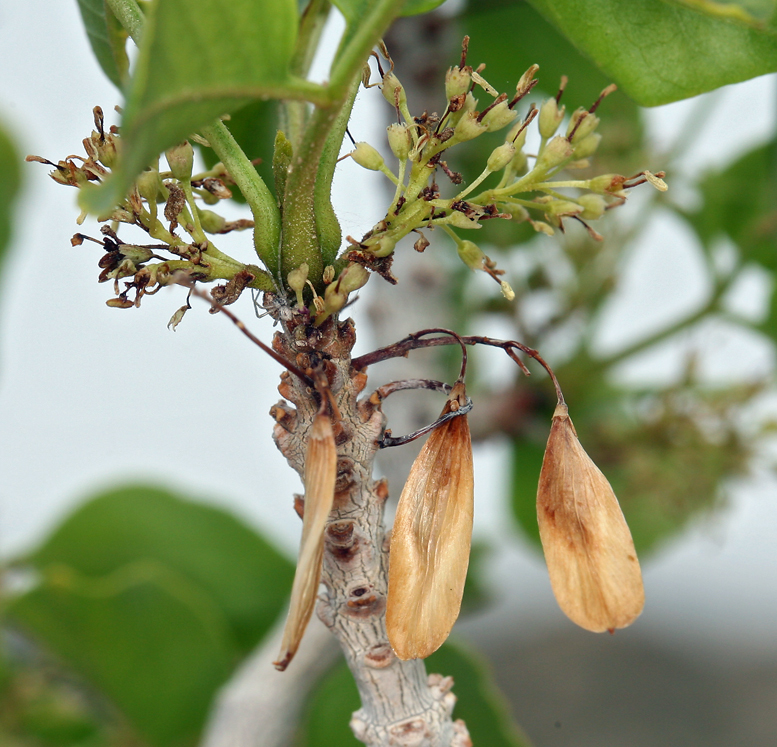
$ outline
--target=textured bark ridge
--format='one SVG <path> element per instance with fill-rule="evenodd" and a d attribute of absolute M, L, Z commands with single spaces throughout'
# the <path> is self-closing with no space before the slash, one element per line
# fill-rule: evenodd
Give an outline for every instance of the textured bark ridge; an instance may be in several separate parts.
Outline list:
<path fill-rule="evenodd" d="M 340 413 L 340 420 L 334 422 L 338 470 L 333 508 L 325 532 L 325 548 L 321 581 L 326 590 L 320 595 L 316 613 L 340 642 L 361 696 L 362 708 L 354 714 L 350 724 L 357 738 L 370 746 L 425 747 L 468 747 L 471 743 L 464 721 L 453 721 L 451 715 L 456 699 L 451 691 L 452 679 L 426 673 L 423 660 L 400 661 L 389 646 L 385 626 L 389 542 L 383 526 L 383 512 L 388 493 L 386 480 L 372 480 L 373 462 L 386 423 L 377 397 L 359 397 L 367 384 L 367 374 L 351 368 L 351 350 L 356 339 L 352 321 L 327 320 L 319 329 L 306 325 L 301 317 L 285 320 L 283 332 L 275 333 L 274 349 L 302 370 L 323 370 Z M 291 466 L 302 476 L 308 434 L 319 405 L 317 392 L 297 377 L 285 371 L 278 390 L 284 399 L 272 408 L 275 442 Z M 304 511 L 302 497 L 295 495 L 295 506 L 300 514 Z"/>

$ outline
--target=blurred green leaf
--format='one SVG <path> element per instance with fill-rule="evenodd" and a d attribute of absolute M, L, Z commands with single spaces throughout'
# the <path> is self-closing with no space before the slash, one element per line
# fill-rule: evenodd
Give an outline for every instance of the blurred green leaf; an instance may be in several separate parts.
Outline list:
<path fill-rule="evenodd" d="M 750 151 L 723 170 L 706 175 L 699 184 L 704 202 L 698 212 L 687 215 L 707 249 L 720 235 L 726 235 L 739 247 L 744 260 L 756 261 L 770 271 L 777 272 L 777 138 Z"/>
<path fill-rule="evenodd" d="M 92 50 L 100 66 L 105 74 L 120 90 L 127 81 L 129 67 L 129 62 L 126 50 L 126 44 L 128 36 L 106 4 L 105 0 L 78 0 L 78 5 Z"/>
<path fill-rule="evenodd" d="M 65 565 L 49 566 L 38 587 L 9 604 L 8 616 L 24 627 L 103 691 L 119 708 L 149 743 L 157 747 L 176 747 L 193 744 L 207 714 L 209 703 L 217 687 L 226 680 L 237 653 L 227 621 L 213 601 L 179 573 L 154 561 L 140 561 L 100 578 L 88 577 Z"/>
<path fill-rule="evenodd" d="M 4 175 L 0 182 L 0 270 L 5 256 L 11 235 L 12 222 L 14 214 L 15 200 L 21 184 L 20 161 L 16 148 L 4 127 L 0 126 L 0 172 Z"/>
<path fill-rule="evenodd" d="M 530 743 L 511 721 L 502 695 L 497 689 L 485 664 L 475 653 L 459 645 L 448 642 L 426 660 L 427 672 L 454 677 L 453 691 L 458 698 L 453 717 L 465 719 L 473 744 L 491 747 L 527 747 Z M 294 747 L 344 747 L 359 744 L 348 726 L 352 713 L 360 708 L 360 699 L 352 676 L 345 662 L 340 662 L 320 684 L 312 698 Z"/>
<path fill-rule="evenodd" d="M 195 4 L 182 0 L 156 0 L 148 10 L 139 56 L 133 75 L 122 125 L 124 156 L 121 171 L 101 189 L 91 190 L 85 198 L 95 210 L 110 208 L 118 195 L 122 194 L 131 181 L 159 152 L 184 139 L 194 131 L 221 115 L 233 112 L 253 100 L 284 95 L 297 84 L 289 78 L 288 65 L 293 53 L 297 28 L 297 0 L 200 0 Z"/>
<path fill-rule="evenodd" d="M 168 491 L 148 486 L 129 486 L 98 495 L 73 513 L 27 561 L 42 572 L 50 565 L 63 564 L 86 576 L 104 576 L 138 561 L 152 560 L 179 573 L 209 596 L 225 617 L 238 648 L 246 653 L 258 642 L 277 616 L 289 593 L 294 566 L 265 540 L 228 513 L 220 509 L 186 500 Z"/>
<path fill-rule="evenodd" d="M 368 13 L 375 4 L 376 0 L 333 0 L 333 4 L 338 8 L 345 18 L 349 25 L 355 24 Z M 416 15 L 430 11 L 442 4 L 445 0 L 407 0 L 407 2 L 403 5 L 401 15 L 406 16 Z"/>
<path fill-rule="evenodd" d="M 618 0 L 530 0 L 531 4 L 562 31 L 576 47 L 589 57 L 631 97 L 643 106 L 654 106 L 694 96 L 727 84 L 738 82 L 777 70 L 777 39 L 774 35 L 672 3 L 652 0 L 631 0 L 627 5 Z"/>
<path fill-rule="evenodd" d="M 511 504 L 514 517 L 527 538 L 531 540 L 537 547 L 541 547 L 536 509 L 537 489 L 544 453 L 545 445 L 525 437 L 513 441 L 511 456 Z"/>
<path fill-rule="evenodd" d="M 473 744 L 494 747 L 528 747 L 531 743 L 510 717 L 506 701 L 494 682 L 491 672 L 486 662 L 471 649 L 449 641 L 426 660 L 427 672 L 454 677 L 454 691 L 458 699 L 454 712 L 454 718 L 462 718 L 467 725 Z"/>

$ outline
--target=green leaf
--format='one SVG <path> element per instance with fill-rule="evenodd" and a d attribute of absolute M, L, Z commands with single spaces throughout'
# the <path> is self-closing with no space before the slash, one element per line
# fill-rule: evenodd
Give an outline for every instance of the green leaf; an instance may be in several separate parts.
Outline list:
<path fill-rule="evenodd" d="M 777 138 L 770 142 L 752 150 L 722 171 L 710 173 L 701 180 L 700 187 L 704 201 L 700 211 L 687 215 L 705 245 L 709 248 L 714 240 L 722 235 L 726 235 L 739 247 L 744 260 L 756 261 L 772 272 L 777 271 Z"/>
<path fill-rule="evenodd" d="M 129 62 L 126 50 L 126 44 L 128 36 L 106 4 L 104 0 L 78 0 L 79 8 L 89 41 L 96 58 L 106 76 L 120 89 L 127 81 L 129 66 Z"/>
<path fill-rule="evenodd" d="M 0 180 L 0 270 L 6 253 L 11 234 L 15 200 L 21 184 L 20 159 L 14 144 L 4 128 L 0 125 L 0 172 L 3 176 Z"/>
<path fill-rule="evenodd" d="M 50 565 L 65 565 L 86 576 L 101 576 L 115 572 L 132 563 L 151 560 L 179 573 L 207 595 L 224 615 L 239 649 L 246 653 L 258 642 L 277 616 L 289 593 L 294 567 L 268 543 L 231 515 L 220 509 L 188 501 L 168 491 L 147 486 L 129 486 L 98 495 L 73 513 L 27 561 L 42 572 Z"/>
<path fill-rule="evenodd" d="M 88 577 L 65 565 L 49 566 L 40 585 L 9 605 L 8 616 L 33 634 L 105 693 L 153 747 L 178 747 L 193 745 L 207 715 L 209 703 L 218 686 L 227 679 L 236 654 L 226 620 L 209 598 L 178 573 L 153 561 L 140 561 L 100 578 Z"/>
<path fill-rule="evenodd" d="M 256 170 L 265 183 L 272 188 L 274 184 L 272 164 L 274 142 L 277 130 L 277 101 L 253 101 L 231 115 L 227 125 L 229 130 L 249 160 L 257 161 Z M 219 159 L 212 149 L 202 147 L 201 151 L 207 167 L 211 168 Z M 237 185 L 230 185 L 230 188 L 238 202 L 245 202 L 244 198 Z"/>
<path fill-rule="evenodd" d="M 349 25 L 357 23 L 376 3 L 376 0 L 333 0 L 333 4 L 338 8 L 345 18 Z M 431 11 L 442 4 L 445 0 L 408 0 L 402 7 L 401 16 L 409 16 L 416 15 Z"/>
<path fill-rule="evenodd" d="M 483 660 L 472 651 L 449 641 L 426 660 L 428 672 L 454 676 L 453 692 L 458 698 L 452 717 L 465 719 L 473 744 L 491 747 L 526 747 L 531 744 L 510 719 L 504 698 L 496 687 Z M 360 700 L 352 675 L 343 661 L 334 668 L 320 684 L 310 703 L 296 743 L 296 747 L 321 747 L 359 745 L 348 725 L 353 712 L 360 708 Z"/>
<path fill-rule="evenodd" d="M 620 0 L 530 0 L 531 4 L 562 31 L 578 49 L 589 57 L 630 96 L 641 105 L 654 106 L 697 95 L 724 85 L 741 81 L 777 70 L 777 38 L 771 34 L 707 15 L 680 5 L 652 0 L 632 0 L 626 5 Z"/>
<path fill-rule="evenodd" d="M 525 535 L 537 548 L 541 547 L 537 517 L 536 506 L 538 482 L 544 454 L 545 444 L 534 441 L 526 437 L 513 441 L 511 459 L 511 483 L 512 487 L 511 502 L 513 514 L 519 526 Z"/>
<path fill-rule="evenodd" d="M 669 0 L 671 1 L 721 19 L 743 23 L 758 29 L 769 28 L 774 29 L 774 22 L 777 6 L 776 0 Z"/>
<path fill-rule="evenodd" d="M 185 0 L 155 0 L 147 14 L 139 56 L 133 76 L 122 126 L 124 157 L 121 172 L 109 188 L 84 192 L 84 199 L 91 209 L 98 211 L 109 209 L 128 187 L 131 180 L 161 152 L 219 116 L 234 112 L 252 100 L 290 96 L 299 97 L 302 92 L 320 91 L 322 87 L 289 78 L 288 65 L 293 53 L 297 28 L 297 3 L 293 0 L 199 0 L 196 4 Z"/>

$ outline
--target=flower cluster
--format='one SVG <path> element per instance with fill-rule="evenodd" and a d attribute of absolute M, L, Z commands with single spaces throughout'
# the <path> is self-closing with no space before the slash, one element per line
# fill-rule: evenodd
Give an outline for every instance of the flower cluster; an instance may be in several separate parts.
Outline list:
<path fill-rule="evenodd" d="M 599 122 L 595 109 L 616 86 L 607 87 L 589 109 L 577 109 L 572 115 L 564 135 L 556 134 L 566 111 L 560 102 L 567 79 L 563 79 L 558 94 L 537 108 L 532 104 L 521 120 L 515 106 L 535 87 L 538 65 L 533 65 L 519 80 L 513 96 L 497 92 L 481 74 L 484 66 L 474 69 L 466 63 L 468 37 L 464 38 L 460 64 L 448 70 L 445 82 L 446 107 L 442 116 L 427 113 L 415 118 L 409 112 L 405 91 L 392 69 L 382 75 L 382 94 L 396 109 L 400 121 L 387 127 L 388 143 L 399 164 L 397 173 L 390 171 L 379 152 L 368 143 L 358 142 L 350 155 L 362 167 L 384 173 L 396 186 L 394 198 L 385 217 L 359 241 L 349 238 L 353 246 L 349 258 L 383 274 L 390 281 L 390 257 L 398 241 L 411 232 L 440 226 L 455 241 L 460 258 L 469 268 L 483 270 L 499 282 L 507 299 L 514 297 L 509 285 L 499 277 L 503 274 L 473 241 L 460 239 L 456 230 L 480 229 L 483 221 L 495 218 L 529 222 L 535 230 L 552 235 L 567 217 L 581 222 L 595 239 L 602 238 L 586 223 L 602 216 L 606 209 L 622 204 L 629 188 L 648 182 L 660 190 L 666 190 L 661 173 L 654 175 L 646 171 L 629 178 L 612 173 L 585 180 L 561 179 L 557 176 L 564 169 L 584 168 L 598 147 L 602 136 L 596 132 Z M 435 177 L 441 170 L 455 186 L 462 185 L 462 175 L 451 170 L 443 158 L 450 148 L 489 133 L 507 129 L 504 141 L 492 151 L 480 176 L 451 197 L 443 197 Z M 536 118 L 542 142 L 536 155 L 524 152 L 528 127 Z M 492 174 L 501 174 L 497 185 L 477 192 L 478 187 Z M 482 109 L 475 92 L 489 96 L 492 100 Z M 423 251 L 429 240 L 422 236 L 416 243 L 416 250 Z M 562 194 L 559 189 L 575 189 L 575 195 Z"/>
<path fill-rule="evenodd" d="M 120 308 L 139 306 L 142 298 L 185 276 L 188 282 L 226 280 L 225 284 L 213 289 L 214 298 L 222 305 L 232 303 L 245 287 L 267 288 L 267 274 L 256 266 L 243 264 L 218 250 L 209 236 L 253 227 L 253 220 L 229 221 L 207 207 L 232 197 L 229 174 L 220 162 L 208 171 L 193 175 L 193 146 L 187 140 L 165 152 L 168 170 L 160 170 L 158 163 L 141 173 L 124 199 L 109 212 L 100 216 L 102 241 L 77 233 L 70 242 L 76 247 L 88 239 L 102 245 L 106 252 L 99 261 L 99 283 L 113 280 L 115 297 L 106 301 L 109 306 Z M 100 183 L 110 176 L 121 156 L 121 137 L 116 125 L 105 131 L 103 112 L 99 106 L 93 109 L 95 128 L 83 141 L 86 157 L 72 155 L 56 163 L 37 156 L 28 156 L 27 160 L 48 164 L 54 168 L 50 175 L 57 183 L 82 188 L 89 183 Z M 120 223 L 139 227 L 154 242 L 142 245 L 126 243 L 119 239 L 117 233 Z M 180 321 L 188 305 L 178 310 L 171 320 L 173 329 Z M 82 213 L 77 220 L 80 225 L 86 214 Z M 163 251 L 173 258 L 160 256 Z"/>

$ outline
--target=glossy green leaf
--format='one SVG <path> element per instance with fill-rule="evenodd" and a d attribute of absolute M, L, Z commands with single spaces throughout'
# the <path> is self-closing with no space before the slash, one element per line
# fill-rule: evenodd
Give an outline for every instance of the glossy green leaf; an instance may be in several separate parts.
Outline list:
<path fill-rule="evenodd" d="M 152 560 L 178 572 L 206 594 L 224 615 L 239 649 L 246 652 L 255 645 L 275 619 L 288 596 L 293 576 L 293 566 L 268 543 L 230 514 L 220 509 L 189 501 L 162 489 L 145 486 L 130 486 L 101 494 L 88 502 L 71 515 L 28 560 L 40 572 L 52 565 L 63 564 L 89 576 L 101 576 L 115 572 L 131 563 Z"/>
<path fill-rule="evenodd" d="M 227 679 L 237 653 L 225 618 L 213 602 L 182 575 L 153 561 L 139 561 L 102 577 L 88 577 L 65 565 L 49 566 L 38 587 L 9 604 L 8 616 L 83 675 L 91 684 L 107 695 L 152 747 L 181 747 L 194 744 L 216 689 Z"/>
<path fill-rule="evenodd" d="M 777 272 L 777 138 L 745 154 L 735 162 L 722 171 L 710 173 L 701 180 L 700 187 L 704 201 L 700 210 L 688 216 L 704 244 L 709 247 L 715 239 L 723 235 L 728 236 L 739 248 L 745 260 L 756 261 L 770 271 Z"/>
<path fill-rule="evenodd" d="M 20 159 L 15 146 L 4 128 L 0 125 L 0 171 L 3 176 L 0 180 L 0 269 L 10 240 L 14 214 L 15 200 L 21 184 Z"/>
<path fill-rule="evenodd" d="M 459 697 L 452 717 L 465 719 L 473 744 L 491 747 L 527 747 L 530 743 L 510 719 L 504 699 L 496 687 L 485 664 L 474 652 L 459 645 L 448 642 L 426 660 L 427 671 L 454 677 L 453 693 Z M 343 747 L 359 745 L 348 726 L 352 713 L 360 708 L 359 696 L 353 679 L 345 663 L 341 661 L 320 684 L 310 703 L 295 747 Z"/>
<path fill-rule="evenodd" d="M 106 75 L 117 87 L 122 88 L 126 82 L 129 68 L 129 64 L 126 48 L 128 36 L 106 4 L 104 0 L 78 0 L 78 5 L 91 47 L 100 66 Z"/>
<path fill-rule="evenodd" d="M 289 79 L 288 64 L 293 53 L 297 27 L 297 5 L 295 0 L 201 0 L 194 4 L 185 0 L 156 0 L 147 13 L 139 57 L 133 74 L 122 129 L 124 160 L 121 174 L 109 189 L 89 190 L 84 199 L 95 210 L 108 209 L 131 181 L 156 155 L 221 115 L 233 112 L 253 100 L 291 95 L 297 85 L 309 90 L 317 87 Z"/>
<path fill-rule="evenodd" d="M 654 106 L 697 95 L 724 85 L 741 81 L 777 70 L 777 38 L 769 33 L 708 15 L 681 5 L 653 0 L 630 0 L 627 5 L 620 0 L 530 0 L 531 4 L 568 36 L 578 49 L 589 57 L 630 96 L 641 105 Z"/>

